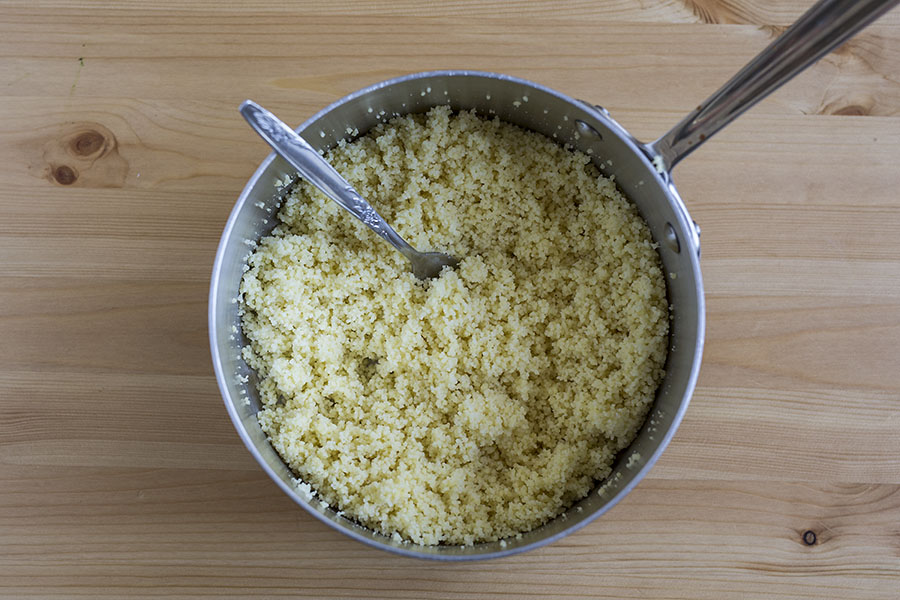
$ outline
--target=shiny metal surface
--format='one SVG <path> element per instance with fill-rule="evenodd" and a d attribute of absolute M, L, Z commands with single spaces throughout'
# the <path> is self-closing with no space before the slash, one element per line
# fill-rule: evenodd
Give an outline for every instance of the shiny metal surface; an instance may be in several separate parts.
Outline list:
<path fill-rule="evenodd" d="M 305 179 L 366 225 L 401 253 L 410 261 L 414 275 L 420 279 L 429 279 L 437 276 L 445 266 L 454 267 L 459 263 L 455 257 L 438 252 L 420 252 L 407 243 L 347 181 L 308 143 L 272 113 L 249 99 L 239 107 L 240 112 L 255 131 Z"/>
<path fill-rule="evenodd" d="M 503 75 L 464 71 L 419 73 L 381 83 L 347 96 L 314 116 L 297 130 L 316 151 L 331 147 L 356 128 L 361 135 L 380 122 L 400 114 L 423 112 L 436 105 L 447 104 L 456 110 L 473 110 L 538 132 L 590 154 L 595 164 L 605 173 L 615 175 L 617 183 L 639 209 L 656 240 L 664 242 L 668 228 L 679 244 L 660 243 L 659 253 L 667 276 L 667 290 L 672 318 L 665 377 L 649 415 L 633 444 L 619 455 L 610 477 L 560 517 L 518 538 L 472 546 L 422 546 L 399 543 L 352 522 L 321 503 L 316 496 L 308 497 L 262 433 L 254 415 L 259 409 L 254 374 L 239 356 L 243 344 L 237 296 L 243 266 L 253 243 L 272 229 L 280 200 L 278 182 L 294 175 L 293 169 L 281 158 L 271 154 L 258 169 L 240 196 L 223 233 L 212 276 L 209 319 L 211 348 L 217 377 L 229 413 L 241 438 L 262 467 L 285 492 L 320 520 L 365 543 L 405 555 L 446 560 L 494 558 L 534 548 L 565 536 L 607 511 L 636 485 L 657 459 L 674 434 L 688 404 L 699 371 L 703 342 L 705 317 L 698 240 L 694 225 L 667 173 L 658 173 L 642 145 L 606 114 L 591 105 L 534 83 Z M 598 135 L 583 135 L 591 128 Z"/>
<path fill-rule="evenodd" d="M 660 170 L 669 171 L 682 159 L 726 125 L 795 76 L 898 4 L 900 0 L 822 0 L 817 3 L 731 79 L 668 132 L 647 146 L 651 155 L 659 157 Z"/>

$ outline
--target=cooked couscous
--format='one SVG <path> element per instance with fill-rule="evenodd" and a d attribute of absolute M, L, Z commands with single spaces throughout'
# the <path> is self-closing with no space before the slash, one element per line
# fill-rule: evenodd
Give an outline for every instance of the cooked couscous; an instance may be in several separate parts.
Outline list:
<path fill-rule="evenodd" d="M 615 454 L 629 444 L 647 413 L 663 374 L 669 318 L 663 273 L 648 229 L 634 208 L 584 154 L 563 149 L 546 138 L 501 122 L 439 107 L 424 115 L 401 117 L 327 153 L 327 158 L 416 249 L 445 251 L 461 259 L 459 266 L 428 282 L 415 279 L 405 258 L 307 183 L 300 183 L 280 208 L 280 222 L 252 254 L 241 287 L 246 360 L 259 374 L 260 424 L 285 462 L 329 504 L 374 530 L 420 544 L 464 544 L 499 539 L 532 529 L 559 514 L 608 474 Z"/>

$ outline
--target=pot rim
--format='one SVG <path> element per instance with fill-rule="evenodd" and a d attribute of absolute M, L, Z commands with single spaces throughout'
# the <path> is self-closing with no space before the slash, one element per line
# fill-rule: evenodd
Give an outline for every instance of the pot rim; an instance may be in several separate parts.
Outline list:
<path fill-rule="evenodd" d="M 699 374 L 705 337 L 705 296 L 699 264 L 699 231 L 691 219 L 672 181 L 670 172 L 655 169 L 647 145 L 640 142 L 599 107 L 570 97 L 553 89 L 525 79 L 503 74 L 473 70 L 436 70 L 413 73 L 375 83 L 344 96 L 314 114 L 294 130 L 300 134 L 326 115 L 344 104 L 383 88 L 414 80 L 438 77 L 473 77 L 508 81 L 538 90 L 586 110 L 613 129 L 654 174 L 659 185 L 675 207 L 682 231 L 694 234 L 686 236 L 687 249 L 696 283 L 697 313 L 697 337 L 692 365 L 682 399 L 670 425 L 652 453 L 631 480 L 602 506 L 581 520 L 553 534 L 527 543 L 504 549 L 469 554 L 429 553 L 417 549 L 434 547 L 408 543 L 394 546 L 389 537 L 381 534 L 385 542 L 370 538 L 350 528 L 341 526 L 298 496 L 297 491 L 287 484 L 262 457 L 246 429 L 228 390 L 227 379 L 218 348 L 219 336 L 216 322 L 218 293 L 226 245 L 238 220 L 238 216 L 252 190 L 275 159 L 274 151 L 265 158 L 245 185 L 228 218 L 218 245 L 211 275 L 208 309 L 208 324 L 211 355 L 218 386 L 230 418 L 242 441 L 261 468 L 286 494 L 315 518 L 346 535 L 369 546 L 408 557 L 450 562 L 493 559 L 529 551 L 554 542 L 582 528 L 611 509 L 638 485 L 655 464 L 674 436 L 684 416 L 694 391 Z"/>

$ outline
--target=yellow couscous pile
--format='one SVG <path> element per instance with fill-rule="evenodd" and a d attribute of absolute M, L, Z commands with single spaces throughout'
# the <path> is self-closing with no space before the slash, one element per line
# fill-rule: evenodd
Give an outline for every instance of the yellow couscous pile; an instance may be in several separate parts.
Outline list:
<path fill-rule="evenodd" d="M 668 324 L 664 277 L 649 231 L 635 209 L 583 154 L 565 150 L 546 138 L 501 122 L 437 107 L 425 115 L 401 117 L 327 153 L 327 158 L 416 249 L 445 251 L 461 259 L 459 266 L 426 283 L 415 279 L 405 258 L 330 200 L 303 182 L 280 208 L 280 223 L 252 254 L 241 286 L 246 362 L 258 372 L 262 407 L 258 420 L 285 462 L 327 502 L 373 530 L 421 544 L 465 544 L 498 539 L 534 528 L 556 516 L 608 474 L 615 454 L 629 444 L 647 413 L 663 374 Z"/>

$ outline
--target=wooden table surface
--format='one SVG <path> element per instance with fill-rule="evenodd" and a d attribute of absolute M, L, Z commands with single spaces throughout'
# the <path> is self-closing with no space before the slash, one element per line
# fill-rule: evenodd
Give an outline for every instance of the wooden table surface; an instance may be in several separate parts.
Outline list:
<path fill-rule="evenodd" d="M 703 230 L 703 263 L 708 303 L 707 345 L 699 384 L 682 427 L 654 471 L 617 507 L 576 534 L 543 549 L 496 561 L 449 565 L 406 559 L 368 548 L 324 526 L 295 505 L 259 469 L 232 429 L 213 377 L 206 333 L 208 277 L 222 226 L 246 180 L 269 151 L 237 114 L 238 102 L 251 96 L 297 125 L 326 104 L 369 83 L 411 72 L 442 68 L 471 68 L 510 73 L 607 106 L 619 121 L 645 140 L 663 132 L 738 69 L 808 6 L 811 0 L 641 0 L 488 3 L 468 0 L 337 3 L 198 0 L 113 1 L 7 0 L 0 2 L 0 510 L 0 594 L 9 598 L 309 597 L 314 598 L 661 598 L 898 599 L 900 593 L 900 8 L 757 106 L 676 168 L 679 189 Z"/>

